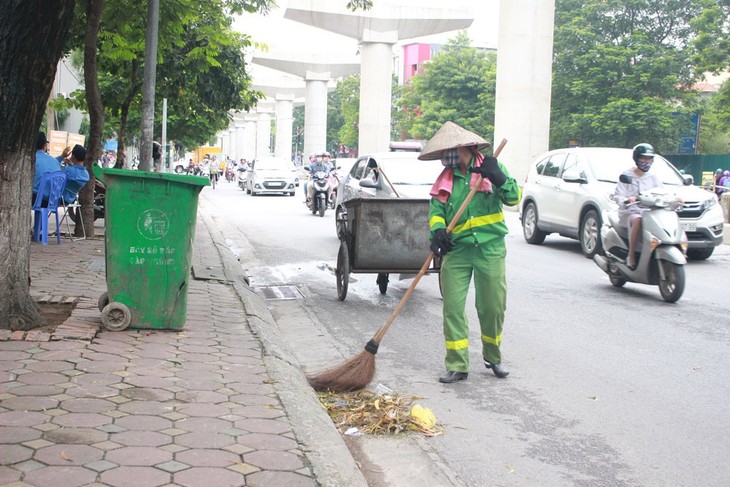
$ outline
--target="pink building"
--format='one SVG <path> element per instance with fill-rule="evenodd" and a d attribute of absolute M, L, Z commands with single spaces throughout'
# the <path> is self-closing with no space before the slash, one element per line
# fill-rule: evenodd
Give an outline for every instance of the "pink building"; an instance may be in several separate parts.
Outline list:
<path fill-rule="evenodd" d="M 444 47 L 440 44 L 435 44 L 415 43 L 403 46 L 403 84 L 409 80 L 416 74 L 423 72 L 423 65 L 434 56 L 434 55 Z"/>

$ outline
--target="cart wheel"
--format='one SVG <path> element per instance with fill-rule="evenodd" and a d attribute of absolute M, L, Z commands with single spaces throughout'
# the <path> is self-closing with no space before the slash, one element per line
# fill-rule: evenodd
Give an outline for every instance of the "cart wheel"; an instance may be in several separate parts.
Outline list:
<path fill-rule="evenodd" d="M 379 273 L 377 277 L 376 282 L 378 284 L 381 294 L 386 294 L 389 281 L 389 274 L 387 273 Z"/>
<path fill-rule="evenodd" d="M 107 304 L 109 304 L 108 292 L 104 292 L 98 299 L 98 303 L 97 303 L 99 311 L 102 311 Z"/>
<path fill-rule="evenodd" d="M 348 247 L 344 241 L 341 242 L 338 254 L 336 271 L 338 299 L 343 302 L 346 297 L 348 288 L 350 268 Z"/>
<path fill-rule="evenodd" d="M 105 306 L 101 313 L 102 326 L 109 331 L 122 331 L 126 329 L 131 322 L 131 312 L 127 306 L 122 303 L 116 302 L 112 302 Z"/>

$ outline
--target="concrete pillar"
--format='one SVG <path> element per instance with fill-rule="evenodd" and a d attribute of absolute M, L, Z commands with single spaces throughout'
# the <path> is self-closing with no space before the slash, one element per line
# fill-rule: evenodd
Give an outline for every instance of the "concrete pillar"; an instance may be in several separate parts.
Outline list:
<path fill-rule="evenodd" d="M 235 124 L 236 137 L 235 156 L 235 160 L 240 162 L 240 159 L 245 157 L 245 145 L 246 147 L 244 121 L 236 119 Z"/>
<path fill-rule="evenodd" d="M 499 38 L 498 43 L 495 115 L 495 146 L 505 137 L 508 141 L 500 159 L 519 182 L 523 181 L 533 160 L 548 149 L 551 99 L 552 55 L 555 0 L 545 0 L 537 2 L 531 0 L 500 0 Z"/>
<path fill-rule="evenodd" d="M 308 71 L 305 80 L 305 106 L 304 141 L 304 153 L 306 158 L 313 153 L 326 150 L 327 108 L 327 84 L 330 78 L 330 73 L 316 73 Z"/>
<path fill-rule="evenodd" d="M 244 119 L 245 144 L 243 157 L 247 159 L 249 162 L 256 158 L 257 132 L 257 116 L 255 112 L 247 114 Z"/>
<path fill-rule="evenodd" d="M 228 129 L 226 129 L 221 132 L 221 146 L 220 144 L 222 154 L 223 156 L 229 153 L 230 149 L 230 138 Z"/>
<path fill-rule="evenodd" d="M 271 156 L 271 149 L 270 145 L 271 133 L 271 123 L 272 117 L 270 111 L 266 110 L 267 111 L 257 111 L 256 152 L 256 158 L 267 157 Z"/>
<path fill-rule="evenodd" d="M 235 160 L 236 156 L 236 144 L 237 146 L 235 126 L 232 121 L 229 127 L 229 151 L 223 154 L 226 155 Z"/>
<path fill-rule="evenodd" d="M 392 47 L 398 39 L 397 32 L 385 33 L 365 32 L 360 48 L 361 56 L 361 75 L 359 117 L 359 134 L 358 149 L 360 155 L 372 152 L 388 151 L 390 142 L 393 59 Z"/>
<path fill-rule="evenodd" d="M 276 125 L 275 150 L 274 152 L 276 157 L 283 158 L 287 160 L 292 160 L 292 137 L 293 109 L 294 95 L 282 95 L 280 94 L 275 97 L 276 103 L 275 107 Z"/>

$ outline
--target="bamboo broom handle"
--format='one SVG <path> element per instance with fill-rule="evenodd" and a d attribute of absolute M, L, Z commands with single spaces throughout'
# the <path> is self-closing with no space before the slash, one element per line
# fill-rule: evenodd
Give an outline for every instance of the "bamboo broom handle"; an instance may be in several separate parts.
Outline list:
<path fill-rule="evenodd" d="M 421 278 L 427 271 L 435 255 L 433 252 L 430 252 L 418 273 L 391 315 L 387 321 L 376 333 L 372 340 L 379 345 L 383 337 L 410 297 Z M 447 233 L 451 233 L 453 228 L 478 190 L 482 182 L 483 178 L 480 174 L 475 183 L 446 229 Z M 503 138 L 498 147 L 494 152 L 494 157 L 497 158 L 508 141 Z"/>

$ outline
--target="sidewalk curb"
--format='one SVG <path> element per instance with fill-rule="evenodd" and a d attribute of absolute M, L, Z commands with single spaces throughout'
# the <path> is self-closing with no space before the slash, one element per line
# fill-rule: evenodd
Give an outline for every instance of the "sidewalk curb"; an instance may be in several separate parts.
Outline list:
<path fill-rule="evenodd" d="M 249 288 L 243 269 L 212 220 L 203 210 L 198 212 L 221 258 L 225 275 L 241 300 L 252 331 L 262 344 L 265 364 L 291 423 L 292 428 L 311 465 L 314 476 L 320 485 L 330 487 L 346 485 L 355 487 L 368 485 L 344 441 L 306 380 L 292 352 L 284 346 L 278 330 L 278 326 L 268 309 L 264 300 Z"/>

